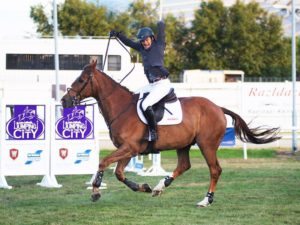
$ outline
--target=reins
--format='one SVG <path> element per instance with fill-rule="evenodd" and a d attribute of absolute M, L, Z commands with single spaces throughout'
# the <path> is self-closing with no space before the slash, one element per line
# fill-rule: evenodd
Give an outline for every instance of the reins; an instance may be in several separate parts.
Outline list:
<path fill-rule="evenodd" d="M 105 54 L 104 59 L 104 60 L 101 70 L 104 71 L 104 69 L 106 61 L 108 54 L 109 45 L 110 45 L 111 36 L 109 36 L 107 45 Z"/>
<path fill-rule="evenodd" d="M 80 97 L 82 90 L 88 85 L 86 84 L 91 83 L 92 93 L 93 91 L 92 77 L 94 76 L 93 72 L 89 77 L 87 81 L 85 81 L 85 82 L 78 92 L 77 92 L 71 88 L 68 88 L 67 92 L 72 91 L 73 91 L 77 94 L 75 95 Z M 80 101 L 75 97 L 73 100 L 73 101 L 75 105 L 79 105 L 83 103 L 83 105 L 88 106 L 99 104 L 99 103 L 96 99 L 96 102 L 88 104 L 86 103 L 92 101 L 92 99 L 88 99 Z M 112 124 L 112 123 L 116 121 L 120 116 L 130 108 L 130 105 L 134 104 L 134 101 L 131 101 L 130 104 L 108 123 L 107 124 L 107 125 L 109 129 Z M 108 56 L 108 51 L 110 44 L 111 36 L 109 36 L 107 45 L 104 57 L 104 59 L 102 67 L 100 71 L 104 71 L 105 66 Z M 129 72 L 123 77 L 119 83 L 120 84 L 130 75 L 135 68 L 135 63 L 133 63 L 133 66 Z M 116 36 L 115 38 L 118 42 L 125 50 L 129 55 L 131 59 L 133 58 L 131 54 L 128 50 Z M 113 88 L 113 90 L 107 95 L 105 97 L 100 99 L 100 101 L 102 101 L 109 96 L 114 92 L 115 88 Z"/>
<path fill-rule="evenodd" d="M 135 68 L 135 63 L 133 63 L 133 66 L 131 70 L 123 77 L 119 83 L 121 84 L 129 75 L 131 72 L 132 74 L 132 72 Z M 128 50 L 117 37 L 115 38 L 118 42 L 125 50 L 129 55 L 131 59 L 133 58 L 131 54 Z"/>
<path fill-rule="evenodd" d="M 102 66 L 101 71 L 104 72 L 104 70 L 106 62 L 108 55 L 108 51 L 110 44 L 111 36 L 109 36 L 104 57 L 103 65 Z M 130 75 L 135 68 L 135 63 L 133 63 L 133 66 L 129 72 L 123 77 L 119 83 L 120 84 Z M 133 58 L 130 52 L 122 43 L 116 36 L 115 39 L 121 46 L 122 46 L 129 55 L 131 59 Z M 79 104 L 91 101 L 92 100 L 88 99 L 86 100 L 80 101 Z M 85 104 L 86 106 L 98 104 L 97 100 L 95 103 Z M 81 92 L 86 85 L 84 85 L 79 92 L 80 92 Z M 70 90 L 74 91 L 75 90 L 69 89 Z M 104 97 L 102 100 L 105 99 Z M 79 94 L 80 97 L 80 93 Z"/>
<path fill-rule="evenodd" d="M 104 60 L 101 71 L 102 71 L 103 73 L 104 69 L 106 62 L 108 54 L 109 45 L 110 45 L 111 36 L 109 36 L 107 45 L 106 50 L 104 57 Z M 120 84 L 130 75 L 135 68 L 135 63 L 133 63 L 133 66 L 129 72 L 123 77 L 119 83 Z M 133 58 L 131 54 L 121 41 L 120 42 L 119 38 L 115 37 L 115 41 L 116 39 L 117 41 L 125 50 L 129 55 L 131 59 Z"/>

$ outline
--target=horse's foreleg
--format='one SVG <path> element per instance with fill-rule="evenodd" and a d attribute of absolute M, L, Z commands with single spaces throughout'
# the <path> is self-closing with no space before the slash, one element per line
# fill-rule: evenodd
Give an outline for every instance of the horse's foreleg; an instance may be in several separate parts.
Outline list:
<path fill-rule="evenodd" d="M 122 182 L 133 191 L 137 191 L 151 193 L 152 191 L 149 185 L 147 184 L 140 185 L 134 182 L 127 179 L 124 174 L 124 170 L 126 166 L 129 162 L 131 158 L 127 158 L 127 159 L 120 160 L 117 165 L 115 172 L 115 174 L 118 180 Z"/>
<path fill-rule="evenodd" d="M 115 151 L 108 156 L 106 157 L 100 162 L 98 171 L 93 182 L 93 188 L 91 197 L 92 201 L 97 201 L 101 196 L 99 188 L 101 186 L 102 180 L 104 174 L 104 170 L 112 163 L 119 161 L 123 159 L 130 159 L 133 155 L 133 154 L 130 150 L 129 146 L 125 144 L 123 144 Z"/>
<path fill-rule="evenodd" d="M 153 190 L 152 193 L 153 198 L 155 196 L 161 195 L 161 194 L 165 188 L 169 186 L 176 178 L 189 169 L 190 169 L 191 165 L 190 163 L 189 152 L 190 146 L 187 147 L 182 149 L 178 149 L 177 152 L 178 161 L 176 169 L 173 171 L 172 175 L 160 180 L 160 181 Z"/>

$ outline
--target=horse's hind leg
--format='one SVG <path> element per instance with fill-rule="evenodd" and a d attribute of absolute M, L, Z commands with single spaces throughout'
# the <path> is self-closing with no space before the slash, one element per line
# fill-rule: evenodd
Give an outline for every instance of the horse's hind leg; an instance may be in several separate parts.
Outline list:
<path fill-rule="evenodd" d="M 160 180 L 160 181 L 153 190 L 152 193 L 153 198 L 155 196 L 161 195 L 162 191 L 172 183 L 174 179 L 175 179 L 190 168 L 191 167 L 189 155 L 190 146 L 184 147 L 186 148 L 176 150 L 177 152 L 178 161 L 176 169 L 175 169 L 170 177 L 168 176 L 165 178 Z"/>
<path fill-rule="evenodd" d="M 210 176 L 210 185 L 206 196 L 201 202 L 197 203 L 198 208 L 199 207 L 205 207 L 211 204 L 213 201 L 214 194 L 218 180 L 222 172 L 222 169 L 217 158 L 216 152 L 218 148 L 219 144 L 206 142 L 207 143 L 201 143 L 199 146 L 206 161 L 209 168 Z M 217 143 L 219 143 L 218 140 Z"/>
<path fill-rule="evenodd" d="M 149 185 L 147 184 L 140 185 L 134 182 L 129 180 L 125 177 L 124 170 L 127 165 L 129 162 L 131 158 L 128 158 L 118 161 L 117 166 L 115 172 L 115 174 L 118 180 L 122 182 L 128 187 L 132 190 L 135 191 L 145 192 L 149 193 L 152 191 Z"/>

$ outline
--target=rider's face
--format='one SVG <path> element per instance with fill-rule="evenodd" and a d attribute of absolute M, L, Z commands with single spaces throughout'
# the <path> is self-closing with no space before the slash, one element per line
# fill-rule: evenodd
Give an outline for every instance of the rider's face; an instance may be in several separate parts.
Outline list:
<path fill-rule="evenodd" d="M 151 37 L 147 37 L 145 40 L 141 41 L 142 44 L 144 48 L 145 49 L 151 48 L 150 47 L 152 43 L 152 38 Z"/>

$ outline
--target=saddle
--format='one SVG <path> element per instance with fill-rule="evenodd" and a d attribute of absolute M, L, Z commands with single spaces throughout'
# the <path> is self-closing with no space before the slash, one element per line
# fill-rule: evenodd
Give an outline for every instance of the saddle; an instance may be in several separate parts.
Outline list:
<path fill-rule="evenodd" d="M 173 88 L 171 88 L 168 94 L 164 97 L 158 102 L 152 106 L 155 116 L 157 123 L 157 125 L 173 125 L 181 123 L 182 119 L 182 110 L 180 102 L 177 97 L 175 93 Z M 143 111 L 141 106 L 142 102 L 149 93 L 149 92 L 144 93 L 144 92 L 139 93 L 139 98 L 137 104 L 137 110 L 139 118 L 140 118 L 143 123 L 147 124 L 147 121 L 144 116 Z M 143 153 L 140 154 L 145 155 L 146 155 L 150 153 L 155 154 L 159 153 L 159 150 L 154 148 L 154 143 L 150 141 L 146 149 Z"/>
<path fill-rule="evenodd" d="M 174 88 L 171 88 L 168 94 L 164 97 L 158 102 L 152 106 L 153 109 L 155 114 L 156 122 L 157 120 L 157 125 L 170 125 L 179 124 L 182 120 L 182 111 L 180 102 L 177 97 L 174 91 Z M 139 95 L 139 98 L 137 104 L 137 109 L 138 115 L 142 122 L 146 124 L 147 124 L 147 120 L 145 119 L 141 105 L 143 101 L 147 96 L 150 92 L 143 93 L 142 91 Z"/>

